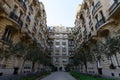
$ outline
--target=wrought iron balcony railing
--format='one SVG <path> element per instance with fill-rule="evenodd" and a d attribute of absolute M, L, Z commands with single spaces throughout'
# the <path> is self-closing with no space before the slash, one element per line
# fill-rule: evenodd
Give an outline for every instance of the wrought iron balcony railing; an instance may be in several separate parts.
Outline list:
<path fill-rule="evenodd" d="M 93 8 L 92 12 L 93 16 L 98 10 L 101 6 L 101 5 L 100 1 L 98 1 Z"/>
<path fill-rule="evenodd" d="M 20 3 L 26 11 L 27 8 L 25 2 L 22 0 L 18 0 L 19 3 L 20 1 Z"/>
<path fill-rule="evenodd" d="M 96 30 L 103 24 L 105 23 L 105 18 L 104 17 L 98 21 L 95 26 Z"/>
<path fill-rule="evenodd" d="M 120 0 L 114 0 L 114 2 L 109 9 L 109 14 L 110 16 L 114 14 L 115 12 L 117 16 L 120 12 Z"/>
<path fill-rule="evenodd" d="M 17 16 L 15 12 L 12 11 L 9 16 L 9 17 L 19 24 L 21 28 L 23 26 L 23 22 L 20 18 L 20 17 Z"/>

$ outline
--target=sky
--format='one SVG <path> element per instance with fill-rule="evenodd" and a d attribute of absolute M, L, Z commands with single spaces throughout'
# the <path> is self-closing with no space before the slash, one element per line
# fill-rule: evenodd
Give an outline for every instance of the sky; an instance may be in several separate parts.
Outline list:
<path fill-rule="evenodd" d="M 75 17 L 78 4 L 82 3 L 83 0 L 38 0 L 44 3 L 42 4 L 44 4 L 47 16 L 47 25 L 50 26 L 57 26 L 61 25 L 69 27 L 73 27 L 74 25 Z"/>

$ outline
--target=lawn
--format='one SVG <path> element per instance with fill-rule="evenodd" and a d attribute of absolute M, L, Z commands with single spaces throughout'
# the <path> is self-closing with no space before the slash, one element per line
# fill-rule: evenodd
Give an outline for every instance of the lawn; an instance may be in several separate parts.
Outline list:
<path fill-rule="evenodd" d="M 102 78 L 93 76 L 81 74 L 77 72 L 71 71 L 70 74 L 78 80 L 113 80 L 115 79 Z"/>
<path fill-rule="evenodd" d="M 45 72 L 38 75 L 29 77 L 24 77 L 20 80 L 36 80 L 38 78 L 44 78 L 42 77 L 46 76 L 50 74 L 50 72 Z"/>

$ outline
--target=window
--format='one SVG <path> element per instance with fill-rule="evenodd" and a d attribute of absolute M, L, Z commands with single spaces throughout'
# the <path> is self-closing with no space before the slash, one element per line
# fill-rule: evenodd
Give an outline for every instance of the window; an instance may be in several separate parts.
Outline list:
<path fill-rule="evenodd" d="M 13 11 L 13 12 L 17 13 L 16 12 L 18 8 L 15 4 Z"/>
<path fill-rule="evenodd" d="M 73 52 L 69 52 L 70 56 L 73 56 L 75 54 Z"/>
<path fill-rule="evenodd" d="M 112 76 L 115 76 L 114 73 L 111 73 Z"/>
<path fill-rule="evenodd" d="M 11 42 L 12 34 L 12 29 L 7 27 L 5 30 L 5 32 L 2 38 L 2 40 L 3 40 L 7 42 Z"/>
<path fill-rule="evenodd" d="M 59 52 L 56 52 L 55 55 L 59 55 Z"/>
<path fill-rule="evenodd" d="M 63 39 L 62 42 L 66 42 L 66 39 Z"/>
<path fill-rule="evenodd" d="M 62 52 L 66 52 L 66 47 L 64 45 L 62 48 Z"/>
<path fill-rule="evenodd" d="M 58 40 L 56 40 L 56 45 L 60 45 L 60 41 Z"/>
<path fill-rule="evenodd" d="M 55 62 L 59 62 L 59 58 L 55 58 Z"/>
<path fill-rule="evenodd" d="M 96 22 L 97 24 L 98 22 L 98 15 L 95 16 Z"/>
<path fill-rule="evenodd" d="M 66 52 L 62 52 L 62 55 L 67 55 L 67 53 Z"/>
<path fill-rule="evenodd" d="M 60 46 L 56 45 L 55 48 L 56 49 L 60 49 Z"/>
<path fill-rule="evenodd" d="M 66 42 L 62 42 L 62 45 L 66 45 Z"/>
<path fill-rule="evenodd" d="M 73 41 L 69 41 L 69 45 L 74 45 L 74 41 L 72 40 Z M 81 33 L 79 36 L 81 37 Z"/>
<path fill-rule="evenodd" d="M 59 37 L 60 35 L 61 34 L 56 34 L 56 37 Z"/>
<path fill-rule="evenodd" d="M 102 10 L 101 11 L 100 10 L 101 20 L 102 18 L 105 23 L 105 18 L 103 13 Z"/>
<path fill-rule="evenodd" d="M 68 62 L 67 61 L 67 59 L 63 58 L 62 61 L 64 63 Z"/>
<path fill-rule="evenodd" d="M 56 49 L 55 52 L 58 53 L 59 51 L 59 49 Z"/>
<path fill-rule="evenodd" d="M 66 37 L 67 35 L 68 34 L 63 34 L 63 37 Z"/>
<path fill-rule="evenodd" d="M 56 42 L 60 42 L 60 40 L 56 40 Z"/>

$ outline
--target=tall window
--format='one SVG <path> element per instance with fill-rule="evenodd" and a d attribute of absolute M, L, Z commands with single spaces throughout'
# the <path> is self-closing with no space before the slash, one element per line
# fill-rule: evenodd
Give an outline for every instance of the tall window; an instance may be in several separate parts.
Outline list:
<path fill-rule="evenodd" d="M 19 15 L 19 20 L 23 14 L 22 11 L 20 11 L 18 17 Z"/>
<path fill-rule="evenodd" d="M 55 58 L 55 62 L 59 62 L 59 58 Z"/>
<path fill-rule="evenodd" d="M 16 12 L 18 8 L 15 4 L 13 11 L 13 12 L 17 13 Z"/>
<path fill-rule="evenodd" d="M 66 42 L 62 42 L 62 45 L 66 45 Z"/>
<path fill-rule="evenodd" d="M 97 24 L 98 22 L 98 15 L 95 16 L 96 22 Z"/>
<path fill-rule="evenodd" d="M 64 46 L 62 46 L 62 52 L 66 52 L 66 47 Z"/>
<path fill-rule="evenodd" d="M 10 42 L 12 37 L 12 29 L 7 27 L 5 30 L 4 34 L 3 35 L 2 40 L 7 41 L 5 42 Z"/>
<path fill-rule="evenodd" d="M 102 10 L 100 12 L 101 18 L 105 23 L 105 18 L 103 13 Z"/>

